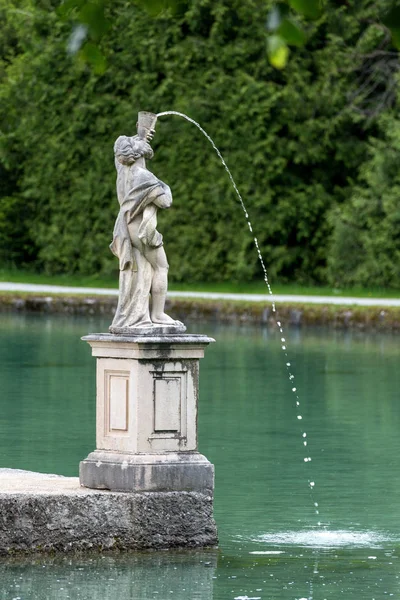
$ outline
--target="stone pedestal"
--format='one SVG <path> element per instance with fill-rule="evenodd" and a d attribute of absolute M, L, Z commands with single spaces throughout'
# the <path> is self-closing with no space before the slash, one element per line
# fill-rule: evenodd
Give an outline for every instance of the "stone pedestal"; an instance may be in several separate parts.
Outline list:
<path fill-rule="evenodd" d="M 82 337 L 92 346 L 92 354 L 97 358 L 97 399 L 96 450 L 80 463 L 80 483 L 85 487 L 128 492 L 158 492 L 195 491 L 212 497 L 214 485 L 214 469 L 212 464 L 197 451 L 197 409 L 199 382 L 199 359 L 203 357 L 205 347 L 214 340 L 206 336 L 182 334 L 157 336 L 128 336 L 100 333 Z"/>

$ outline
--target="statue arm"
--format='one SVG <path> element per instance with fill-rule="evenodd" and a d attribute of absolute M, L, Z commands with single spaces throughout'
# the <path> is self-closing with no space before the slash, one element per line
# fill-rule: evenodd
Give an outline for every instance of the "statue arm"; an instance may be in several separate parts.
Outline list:
<path fill-rule="evenodd" d="M 163 182 L 159 181 L 159 185 L 156 189 L 152 191 L 150 195 L 151 199 L 151 202 L 155 204 L 158 208 L 169 208 L 172 204 L 172 196 L 171 191 L 168 185 Z"/>

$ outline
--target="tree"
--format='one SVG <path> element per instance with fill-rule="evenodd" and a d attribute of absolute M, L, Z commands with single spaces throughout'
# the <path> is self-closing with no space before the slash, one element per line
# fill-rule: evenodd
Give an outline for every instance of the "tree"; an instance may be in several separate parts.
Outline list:
<path fill-rule="evenodd" d="M 368 158 L 362 166 L 358 180 L 349 200 L 340 210 L 334 211 L 332 215 L 333 233 L 329 255 L 329 277 L 335 286 L 379 286 L 400 288 L 400 123 L 398 111 L 381 116 L 380 123 L 384 135 L 383 139 L 371 139 L 369 145 Z"/>
<path fill-rule="evenodd" d="M 15 225 L 14 215 L 18 213 L 26 239 L 11 258 L 18 265 L 29 263 L 48 272 L 106 273 L 118 268 L 108 248 L 117 208 L 111 144 L 119 134 L 133 132 L 139 108 L 160 112 L 172 108 L 190 115 L 207 129 L 221 150 L 243 194 L 270 273 L 275 279 L 322 283 L 327 281 L 327 260 L 333 223 L 329 213 L 337 207 L 344 207 L 367 154 L 369 136 L 381 137 L 378 115 L 368 121 L 350 95 L 356 56 L 373 52 L 375 40 L 361 49 L 360 42 L 378 19 L 380 8 L 367 1 L 350 6 L 338 1 L 311 24 L 304 47 L 295 47 L 284 70 L 275 69 L 266 59 L 266 19 L 274 4 L 258 0 L 195 0 L 175 14 L 167 10 L 155 18 L 140 7 L 124 0 L 104 4 L 104 18 L 112 25 L 99 40 L 98 47 L 107 62 L 107 70 L 97 72 L 64 51 L 72 23 L 58 19 L 52 0 L 19 0 L 17 10 L 10 10 L 10 0 L 0 0 L 5 22 L 0 91 L 1 166 L 6 187 L 0 210 L 0 238 L 3 260 L 10 259 L 9 242 L 4 237 Z M 244 218 L 222 166 L 201 133 L 184 121 L 172 116 L 158 121 L 153 170 L 172 187 L 175 207 L 161 216 L 171 266 L 171 276 L 180 281 L 222 280 L 249 280 L 262 274 Z M 379 103 L 381 86 L 370 93 L 370 100 Z"/>
<path fill-rule="evenodd" d="M 303 47 L 312 30 L 310 22 L 315 21 L 325 14 L 350 4 L 347 0 L 337 2 L 326 0 L 284 0 L 271 5 L 265 22 L 267 55 L 270 63 L 279 70 L 286 66 L 290 52 L 290 46 Z M 68 51 L 72 54 L 79 53 L 80 58 L 92 65 L 95 71 L 101 73 L 106 69 L 106 60 L 99 47 L 99 41 L 110 30 L 113 20 L 108 17 L 107 10 L 110 0 L 63 0 L 57 11 L 61 18 L 71 20 L 74 24 L 68 43 Z M 400 9 L 390 1 L 383 0 L 378 7 L 372 3 L 371 7 L 381 28 L 385 29 L 396 48 L 400 50 Z M 190 7 L 189 0 L 135 0 L 134 4 L 142 8 L 155 18 L 167 13 L 177 16 L 181 15 Z"/>

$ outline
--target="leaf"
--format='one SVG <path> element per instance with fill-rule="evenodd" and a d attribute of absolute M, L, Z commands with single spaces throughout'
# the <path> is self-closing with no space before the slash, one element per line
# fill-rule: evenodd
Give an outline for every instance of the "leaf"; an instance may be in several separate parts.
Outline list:
<path fill-rule="evenodd" d="M 400 7 L 394 7 L 387 14 L 382 21 L 385 26 L 390 30 L 392 37 L 392 42 L 396 48 L 400 49 Z"/>
<path fill-rule="evenodd" d="M 57 7 L 56 11 L 59 16 L 63 18 L 68 18 L 74 10 L 79 9 L 82 7 L 86 0 L 65 0 Z"/>
<path fill-rule="evenodd" d="M 268 31 L 273 31 L 273 32 L 277 30 L 281 24 L 283 19 L 285 18 L 289 11 L 289 7 L 285 4 L 277 4 L 272 7 L 269 13 L 267 18 L 266 27 Z"/>
<path fill-rule="evenodd" d="M 389 28 L 391 33 L 393 45 L 398 49 L 400 50 L 400 28 Z"/>
<path fill-rule="evenodd" d="M 316 19 L 320 16 L 321 12 L 320 7 L 320 0 L 289 0 L 290 6 L 296 11 L 306 17 L 312 19 Z"/>
<path fill-rule="evenodd" d="M 91 42 L 87 42 L 79 52 L 79 57 L 92 66 L 95 73 L 100 75 L 104 73 L 106 69 L 107 65 L 106 60 L 104 56 L 99 49 L 95 44 Z"/>
<path fill-rule="evenodd" d="M 286 66 L 288 59 L 290 51 L 284 39 L 279 35 L 275 34 L 268 37 L 267 40 L 267 52 L 269 60 L 272 66 L 278 69 L 282 69 Z"/>
<path fill-rule="evenodd" d="M 88 26 L 91 36 L 95 39 L 99 39 L 107 32 L 110 27 L 109 21 L 105 18 L 104 9 L 104 0 L 91 0 L 83 5 L 78 14 L 78 18 L 80 22 Z"/>
<path fill-rule="evenodd" d="M 296 22 L 291 19 L 285 18 L 277 30 L 277 33 L 284 39 L 287 44 L 292 45 L 299 47 L 303 47 L 306 42 L 307 37 L 304 31 Z"/>

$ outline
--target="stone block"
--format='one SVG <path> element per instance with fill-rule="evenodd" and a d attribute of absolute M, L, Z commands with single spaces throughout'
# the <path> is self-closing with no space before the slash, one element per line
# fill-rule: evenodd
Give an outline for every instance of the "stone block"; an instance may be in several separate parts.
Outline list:
<path fill-rule="evenodd" d="M 78 478 L 57 476 L 0 468 L 0 554 L 53 551 L 67 552 L 94 549 L 112 549 L 131 550 L 214 546 L 217 542 L 217 534 L 212 512 L 213 496 L 195 491 L 124 493 L 89 489 L 80 486 Z"/>

